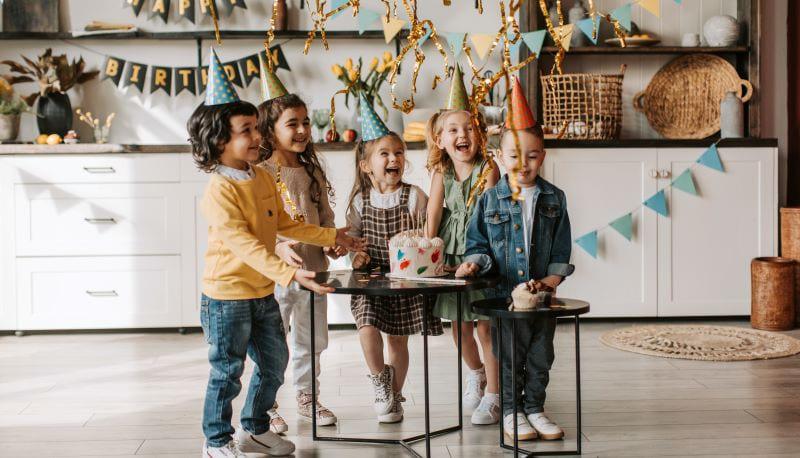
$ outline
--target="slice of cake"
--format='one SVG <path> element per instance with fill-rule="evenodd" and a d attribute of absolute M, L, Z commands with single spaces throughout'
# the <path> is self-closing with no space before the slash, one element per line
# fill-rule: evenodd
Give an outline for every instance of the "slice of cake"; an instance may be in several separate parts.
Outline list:
<path fill-rule="evenodd" d="M 431 239 L 424 237 L 421 230 L 408 230 L 397 234 L 389 240 L 390 270 L 393 277 L 433 277 L 445 275 L 443 254 L 444 242 L 441 238 L 437 237 Z"/>
<path fill-rule="evenodd" d="M 553 288 L 539 281 L 530 280 L 529 282 L 521 283 L 514 288 L 511 295 L 512 299 L 512 303 L 508 308 L 512 311 L 527 311 L 534 310 L 542 306 L 549 307 L 552 299 Z"/>

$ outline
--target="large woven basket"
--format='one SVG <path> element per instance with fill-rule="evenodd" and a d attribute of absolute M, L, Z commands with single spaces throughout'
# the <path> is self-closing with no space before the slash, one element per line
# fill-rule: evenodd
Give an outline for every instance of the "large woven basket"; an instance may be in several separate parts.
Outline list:
<path fill-rule="evenodd" d="M 622 120 L 622 89 L 625 67 L 623 64 L 619 74 L 579 74 L 541 75 L 543 98 L 543 117 L 542 124 L 546 133 L 573 139 L 615 139 L 619 137 Z"/>
<path fill-rule="evenodd" d="M 746 80 L 741 79 L 732 65 L 722 57 L 706 54 L 691 54 L 676 58 L 660 69 L 649 83 L 645 91 L 638 93 L 633 100 L 633 105 L 636 110 L 644 113 L 652 127 L 664 137 L 674 139 L 702 139 L 714 134 L 720 130 L 720 103 L 725 94 L 730 91 L 735 92 L 745 103 L 752 97 L 752 85 Z"/>

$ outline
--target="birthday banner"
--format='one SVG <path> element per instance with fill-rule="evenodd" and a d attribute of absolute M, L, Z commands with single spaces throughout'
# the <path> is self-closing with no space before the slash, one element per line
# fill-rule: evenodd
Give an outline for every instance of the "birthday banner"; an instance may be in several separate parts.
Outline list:
<path fill-rule="evenodd" d="M 669 217 L 669 210 L 665 194 L 665 189 L 674 188 L 696 197 L 697 193 L 692 170 L 695 166 L 700 165 L 724 173 L 724 168 L 719 156 L 717 146 L 719 140 L 713 144 L 697 159 L 693 165 L 686 169 L 682 173 L 672 180 L 670 184 L 647 199 L 637 208 L 613 220 L 604 226 L 588 232 L 573 241 L 577 245 L 594 258 L 598 258 L 598 233 L 610 228 L 629 241 L 633 239 L 633 213 L 643 207 L 651 210 L 664 217 Z"/>
<path fill-rule="evenodd" d="M 208 66 L 196 67 L 175 67 L 152 65 L 131 61 L 107 54 L 101 75 L 103 80 L 109 80 L 122 89 L 132 86 L 144 95 L 148 90 L 151 95 L 161 90 L 169 96 L 177 95 L 185 91 L 195 95 L 202 94 L 206 88 L 208 77 Z M 266 50 L 222 64 L 228 78 L 235 85 L 241 88 L 246 88 L 256 79 L 261 77 L 259 58 L 266 61 L 267 57 Z M 270 48 L 271 58 L 276 67 L 291 71 L 280 44 Z"/>
<path fill-rule="evenodd" d="M 150 6 L 145 9 L 145 5 L 149 0 L 123 0 L 123 7 L 130 7 L 137 18 L 143 10 L 150 13 L 149 18 L 157 17 L 167 24 L 171 6 L 174 3 L 179 19 L 185 19 L 195 24 L 195 19 L 196 3 L 199 4 L 200 13 L 204 16 L 211 16 L 211 11 L 212 3 L 216 11 L 222 11 L 225 15 L 230 16 L 235 8 L 248 9 L 244 0 L 153 0 L 149 1 Z"/>

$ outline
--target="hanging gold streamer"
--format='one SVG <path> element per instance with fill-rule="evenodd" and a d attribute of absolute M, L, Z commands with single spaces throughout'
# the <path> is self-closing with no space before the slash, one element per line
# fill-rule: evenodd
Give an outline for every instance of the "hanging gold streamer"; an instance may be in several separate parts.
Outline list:
<path fill-rule="evenodd" d="M 273 5 L 272 14 L 269 21 L 270 26 L 267 32 L 267 36 L 264 42 L 264 47 L 267 55 L 271 55 L 270 47 L 274 39 L 274 33 L 276 24 L 274 19 L 277 17 L 278 11 L 279 2 L 274 0 Z M 273 63 L 271 58 L 267 60 L 267 70 L 274 71 Z"/>
<path fill-rule="evenodd" d="M 214 0 L 202 0 L 208 8 L 212 18 L 215 34 L 216 41 L 218 45 L 222 45 L 218 20 L 218 14 L 215 2 Z"/>
<path fill-rule="evenodd" d="M 360 79 L 360 75 L 361 67 L 357 66 L 355 77 L 351 81 L 345 88 L 335 92 L 331 98 L 330 105 L 330 116 L 329 116 L 331 128 L 332 132 L 336 132 L 335 116 L 336 112 L 335 99 L 336 95 L 347 94 Z"/>
<path fill-rule="evenodd" d="M 303 54 L 307 55 L 311 45 L 316 36 L 317 32 L 319 32 L 325 51 L 329 50 L 329 44 L 327 40 L 326 32 L 325 28 L 328 20 L 339 12 L 352 7 L 353 11 L 353 17 L 357 17 L 360 5 L 360 0 L 350 0 L 346 3 L 326 13 L 323 11 L 326 1 L 315 0 L 315 9 L 309 8 L 313 26 L 309 32 L 304 47 Z"/>
<path fill-rule="evenodd" d="M 555 57 L 555 63 L 550 73 L 552 74 L 557 70 L 559 74 L 563 74 L 563 70 L 562 63 L 566 52 L 562 44 L 560 34 L 556 33 L 555 28 L 549 15 L 549 12 L 547 8 L 546 0 L 539 0 L 539 4 L 549 33 L 553 39 L 557 48 L 557 53 Z M 556 4 L 561 25 L 563 23 L 563 16 L 561 12 L 561 2 L 558 0 Z"/>

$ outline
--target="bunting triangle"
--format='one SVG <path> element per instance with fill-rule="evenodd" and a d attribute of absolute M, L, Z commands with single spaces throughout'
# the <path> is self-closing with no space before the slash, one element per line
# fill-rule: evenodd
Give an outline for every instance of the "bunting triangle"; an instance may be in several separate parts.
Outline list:
<path fill-rule="evenodd" d="M 629 241 L 632 239 L 633 222 L 631 213 L 627 213 L 627 214 L 609 223 L 609 226 L 615 230 Z"/>
<path fill-rule="evenodd" d="M 614 20 L 618 21 L 625 30 L 629 32 L 631 31 L 631 4 L 629 3 L 611 11 L 610 15 Z"/>
<path fill-rule="evenodd" d="M 423 24 L 423 29 L 427 32 L 419 39 L 418 44 L 420 47 L 429 39 L 432 34 L 432 30 L 429 25 L 427 23 Z"/>
<path fill-rule="evenodd" d="M 406 23 L 405 21 L 392 17 L 387 20 L 385 15 L 382 15 L 381 18 L 385 40 L 387 44 L 391 42 L 393 38 L 397 35 Z"/>
<path fill-rule="evenodd" d="M 335 10 L 341 6 L 348 3 L 349 0 L 332 0 L 331 5 L 330 11 L 334 11 Z M 345 10 L 343 10 L 338 12 L 330 17 L 334 18 L 342 14 Z"/>
<path fill-rule="evenodd" d="M 381 17 L 381 13 L 370 9 L 360 8 L 358 15 L 358 22 L 359 34 L 361 35 L 368 29 L 373 26 L 374 23 L 379 21 Z"/>
<path fill-rule="evenodd" d="M 680 5 L 682 4 L 682 0 L 674 0 L 676 4 Z"/>
<path fill-rule="evenodd" d="M 663 189 L 662 189 L 642 203 L 647 207 L 658 213 L 663 216 L 668 217 L 668 211 L 665 194 Z"/>
<path fill-rule="evenodd" d="M 597 44 L 598 34 L 599 36 L 598 24 L 598 20 L 591 18 L 586 18 L 576 23 L 578 27 L 589 39 L 592 43 Z"/>
<path fill-rule="evenodd" d="M 697 195 L 697 193 L 692 174 L 691 169 L 687 169 L 672 181 L 672 186 L 675 188 L 685 192 L 692 195 Z"/>
<path fill-rule="evenodd" d="M 479 57 L 482 59 L 485 59 L 492 44 L 494 38 L 493 35 L 485 34 L 471 34 L 471 40 Z"/>
<path fill-rule="evenodd" d="M 539 57 L 544 41 L 547 31 L 543 29 L 538 31 L 523 33 L 521 34 L 522 40 L 526 45 L 529 49 L 531 53 L 536 54 L 537 58 Z"/>
<path fill-rule="evenodd" d="M 556 36 L 558 36 L 561 42 L 562 47 L 567 51 L 569 51 L 572 34 L 574 30 L 574 24 L 569 24 L 560 26 L 553 29 Z"/>
<path fill-rule="evenodd" d="M 594 258 L 597 258 L 597 249 L 598 241 L 597 232 L 598 231 L 594 230 L 582 236 L 575 240 L 575 243 L 590 255 Z"/>
<path fill-rule="evenodd" d="M 459 56 L 463 50 L 463 45 L 466 39 L 467 34 L 458 32 L 445 32 L 444 34 L 447 41 L 456 59 Z"/>
<path fill-rule="evenodd" d="M 639 5 L 646 10 L 655 16 L 660 18 L 660 0 L 639 0 Z"/>
<path fill-rule="evenodd" d="M 512 55 L 512 59 L 515 57 L 520 47 L 523 42 L 521 35 L 515 44 L 510 41 L 515 37 L 513 31 L 508 31 L 507 33 L 506 40 L 508 43 L 509 50 Z"/>
<path fill-rule="evenodd" d="M 697 163 L 713 169 L 718 171 L 725 172 L 719 156 L 716 144 L 712 145 L 698 158 Z"/>

